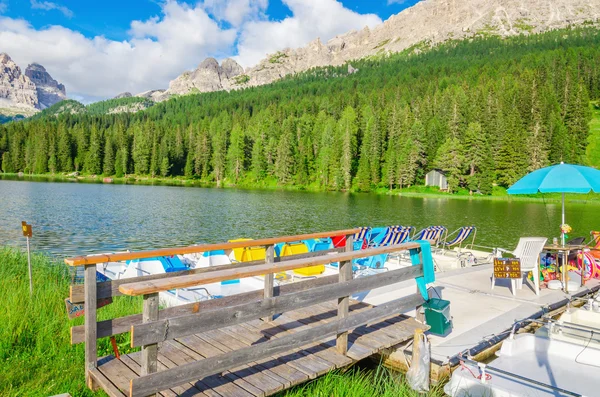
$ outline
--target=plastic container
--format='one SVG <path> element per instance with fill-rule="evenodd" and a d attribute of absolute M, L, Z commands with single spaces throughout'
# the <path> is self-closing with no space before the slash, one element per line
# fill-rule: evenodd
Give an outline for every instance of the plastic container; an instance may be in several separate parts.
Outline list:
<path fill-rule="evenodd" d="M 430 327 L 430 332 L 437 335 L 445 335 L 451 331 L 452 327 L 452 321 L 450 313 L 450 301 L 436 298 L 432 298 L 424 304 L 426 322 Z"/>

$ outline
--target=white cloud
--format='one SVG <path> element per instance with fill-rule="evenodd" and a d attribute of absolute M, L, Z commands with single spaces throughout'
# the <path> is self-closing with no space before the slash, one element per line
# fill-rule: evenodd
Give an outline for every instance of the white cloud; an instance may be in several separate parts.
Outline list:
<path fill-rule="evenodd" d="M 173 2 L 163 4 L 162 15 L 145 21 L 132 21 L 131 26 L 131 40 L 115 41 L 99 36 L 90 39 L 75 31 L 59 26 L 51 26 L 36 30 L 27 21 L 0 17 L 0 48 L 7 53 L 22 67 L 33 62 L 41 63 L 56 80 L 65 84 L 68 95 L 77 95 L 87 97 L 111 97 L 123 91 L 138 93 L 149 89 L 166 88 L 169 81 L 185 70 L 193 67 L 207 55 L 229 53 L 236 39 L 236 31 L 229 29 L 221 29 L 199 5 L 194 8 Z"/>
<path fill-rule="evenodd" d="M 32 9 L 37 9 L 49 11 L 50 10 L 57 10 L 64 14 L 68 18 L 72 18 L 74 14 L 70 9 L 65 6 L 60 5 L 56 3 L 48 1 L 44 1 L 30 0 Z"/>
<path fill-rule="evenodd" d="M 281 0 L 291 11 L 293 15 L 280 21 L 252 21 L 246 24 L 240 35 L 237 60 L 244 66 L 254 65 L 268 53 L 272 53 L 288 47 L 293 48 L 303 46 L 318 37 L 323 41 L 327 41 L 336 35 L 344 33 L 352 29 L 360 30 L 366 26 L 372 27 L 382 22 L 376 14 L 359 14 L 344 7 L 340 2 L 333 0 Z"/>
<path fill-rule="evenodd" d="M 239 26 L 248 20 L 261 19 L 265 17 L 264 13 L 268 5 L 268 0 L 204 0 L 204 6 L 215 18 L 221 21 L 225 21 L 229 23 L 233 26 Z"/>
<path fill-rule="evenodd" d="M 3 0 L 1 1 L 0 2 L 0 14 L 6 12 L 8 8 L 8 5 L 7 0 Z"/>
<path fill-rule="evenodd" d="M 161 14 L 143 21 L 131 21 L 128 40 L 116 41 L 100 36 L 89 38 L 76 31 L 60 26 L 49 26 L 37 29 L 25 20 L 0 16 L 0 49 L 10 55 L 22 68 L 33 61 L 42 64 L 54 78 L 66 86 L 68 95 L 86 100 L 111 97 L 123 91 L 137 93 L 151 89 L 167 88 L 169 81 L 185 71 L 193 68 L 207 56 L 222 58 L 237 54 L 237 58 L 245 66 L 252 66 L 267 54 L 288 47 L 296 47 L 304 45 L 318 36 L 325 40 L 349 30 L 378 24 L 382 21 L 374 14 L 362 15 L 347 9 L 336 0 L 283 0 L 293 14 L 280 21 L 268 21 L 265 13 L 269 0 L 205 0 L 192 6 L 171 0 L 161 3 Z"/>

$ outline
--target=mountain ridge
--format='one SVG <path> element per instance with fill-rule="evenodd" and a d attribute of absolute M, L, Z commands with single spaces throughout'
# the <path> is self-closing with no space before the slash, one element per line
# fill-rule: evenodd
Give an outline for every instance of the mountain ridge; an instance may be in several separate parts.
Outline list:
<path fill-rule="evenodd" d="M 497 35 L 502 37 L 536 33 L 587 23 L 597 23 L 600 16 L 600 0 L 490 0 L 423 0 L 395 15 L 372 29 L 353 30 L 337 36 L 324 43 L 318 38 L 297 49 L 288 48 L 268 55 L 256 65 L 244 70 L 234 59 L 226 58 L 221 66 L 214 58 L 206 58 L 194 71 L 187 71 L 170 82 L 168 90 L 154 90 L 137 95 L 146 97 L 151 91 L 151 98 L 156 101 L 163 101 L 174 95 L 183 95 L 189 93 L 239 89 L 267 84 L 289 75 L 299 73 L 315 67 L 338 66 L 353 60 L 371 56 L 380 56 L 412 49 L 418 51 L 419 44 L 434 45 L 453 39 L 461 39 L 482 35 Z M 219 72 L 219 68 L 235 71 L 224 79 Z"/>
<path fill-rule="evenodd" d="M 0 113 L 10 115 L 22 114 L 28 116 L 34 114 L 59 102 L 66 99 L 66 91 L 64 85 L 57 82 L 51 76 L 42 65 L 35 63 L 29 64 L 23 73 L 20 68 L 7 53 L 0 53 L 0 105 L 1 109 Z"/>

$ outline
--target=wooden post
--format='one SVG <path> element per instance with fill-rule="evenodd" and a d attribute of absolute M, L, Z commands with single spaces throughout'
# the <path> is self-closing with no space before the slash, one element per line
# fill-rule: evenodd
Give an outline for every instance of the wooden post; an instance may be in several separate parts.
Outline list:
<path fill-rule="evenodd" d="M 351 280 L 353 276 L 352 267 L 352 260 L 348 261 L 345 261 L 339 264 L 339 282 L 343 282 Z M 339 353 L 345 355 L 348 349 L 348 332 L 343 332 L 336 335 L 336 348 Z M 348 317 L 349 305 L 349 296 L 338 298 L 338 321 Z M 346 235 L 345 251 L 348 252 L 353 251 L 354 234 Z"/>
<path fill-rule="evenodd" d="M 158 348 L 157 344 L 151 344 L 142 346 L 141 353 L 141 376 L 143 376 L 157 372 L 157 362 Z M 158 320 L 159 306 L 159 297 L 158 293 L 152 293 L 143 296 L 143 308 L 142 319 L 144 323 Z"/>
<path fill-rule="evenodd" d="M 95 369 L 97 366 L 97 296 L 96 269 L 96 264 L 91 265 L 85 265 L 84 270 L 84 292 L 85 296 L 84 309 L 85 323 L 84 321 L 85 333 L 85 351 L 86 373 L 86 383 L 89 388 L 93 390 L 97 388 L 90 376 L 89 371 Z"/>
<path fill-rule="evenodd" d="M 264 284 L 264 298 L 268 298 L 273 297 L 274 289 L 274 273 L 270 273 L 265 275 Z M 274 246 L 275 245 L 271 244 L 266 246 L 266 253 L 265 262 L 268 264 L 274 264 Z M 269 322 L 273 320 L 273 316 L 270 316 L 263 318 L 263 321 Z"/>

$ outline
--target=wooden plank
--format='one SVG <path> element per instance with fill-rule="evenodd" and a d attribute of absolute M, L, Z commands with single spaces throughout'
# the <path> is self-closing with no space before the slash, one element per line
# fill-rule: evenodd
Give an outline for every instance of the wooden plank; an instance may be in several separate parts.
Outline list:
<path fill-rule="evenodd" d="M 326 371 L 331 367 L 331 363 L 324 361 L 317 357 L 312 356 L 307 352 L 300 348 L 295 348 L 280 354 L 275 354 L 271 356 L 287 363 L 286 364 L 307 375 L 311 379 L 315 379 L 322 371 Z M 292 334 L 292 333 L 272 324 L 275 323 L 265 323 L 260 320 L 254 320 L 241 324 L 240 327 L 246 328 L 249 332 L 254 333 L 259 332 L 266 340 Z"/>
<path fill-rule="evenodd" d="M 268 298 L 258 301 L 221 309 L 201 312 L 194 314 L 165 319 L 132 326 L 131 341 L 131 346 L 141 346 L 195 333 L 199 333 L 241 323 L 258 318 L 271 317 L 276 314 L 318 304 L 325 301 L 346 297 L 345 306 L 346 314 L 348 309 L 348 296 L 363 291 L 377 288 L 422 276 L 423 272 L 422 266 L 411 266 L 375 275 L 354 279 L 350 276 L 349 280 L 335 284 L 318 287 L 304 291 Z M 346 316 L 340 316 L 338 308 L 338 318 L 342 319 Z M 343 271 L 351 270 L 350 266 Z"/>
<path fill-rule="evenodd" d="M 353 274 L 352 269 L 352 260 L 340 262 L 339 271 L 339 283 L 347 282 L 352 279 Z M 343 320 L 348 316 L 349 300 L 349 295 L 354 292 L 350 292 L 344 296 L 338 296 L 338 320 Z M 339 353 L 345 355 L 348 349 L 348 336 L 347 331 L 336 335 L 336 348 Z M 353 235 L 347 235 L 345 247 L 346 252 L 350 252 L 353 251 Z"/>
<path fill-rule="evenodd" d="M 328 355 L 324 356 L 325 359 L 333 363 L 338 367 L 342 367 L 348 365 L 354 358 L 353 353 L 358 352 L 361 354 L 370 355 L 373 350 L 353 342 L 352 335 L 350 333 L 349 340 L 348 351 L 346 355 L 339 354 L 336 347 L 336 338 L 329 338 L 321 342 L 321 344 L 329 348 Z M 310 308 L 314 311 L 310 314 L 308 309 L 303 309 L 293 312 L 295 320 L 308 326 L 312 326 L 329 322 L 337 318 L 337 305 L 331 305 L 331 309 L 322 305 L 321 305 Z M 330 317 L 322 310 L 329 311 L 335 315 Z M 371 308 L 371 306 L 364 306 L 361 310 L 367 310 Z M 332 357 L 331 353 L 335 353 L 335 356 Z M 303 328 L 298 328 L 299 330 Z"/>
<path fill-rule="evenodd" d="M 110 262 L 114 262 L 163 256 L 180 255 L 220 250 L 227 250 L 237 248 L 264 246 L 280 243 L 291 242 L 304 240 L 354 234 L 361 230 L 358 228 L 335 231 L 314 233 L 291 236 L 286 236 L 253 240 L 211 244 L 206 244 L 174 248 L 168 248 L 130 252 L 99 254 L 66 258 L 65 263 L 70 266 L 78 266 Z"/>
<path fill-rule="evenodd" d="M 255 396 L 248 390 L 257 390 L 254 386 L 246 380 L 228 370 L 219 375 L 219 373 L 203 378 L 200 380 L 224 396 L 235 395 L 240 395 Z M 200 360 L 221 355 L 223 351 L 200 337 L 193 335 L 178 339 L 177 341 L 167 342 L 164 344 L 172 344 L 178 346 L 189 355 L 196 360 Z"/>
<path fill-rule="evenodd" d="M 305 345 L 315 340 L 335 335 L 340 332 L 347 331 L 362 325 L 373 322 L 379 319 L 389 317 L 390 313 L 402 312 L 419 304 L 423 299 L 420 295 L 414 294 L 384 304 L 367 311 L 352 315 L 342 320 L 338 320 L 300 332 L 263 343 L 238 350 L 179 367 L 175 369 L 167 370 L 152 374 L 131 381 L 131 396 L 146 396 L 160 390 L 181 384 L 197 378 L 202 378 L 209 375 L 221 372 L 235 366 L 241 365 L 298 347 Z"/>
<path fill-rule="evenodd" d="M 141 369 L 141 352 L 136 352 L 123 356 L 122 357 L 122 361 L 134 372 L 139 376 Z M 171 388 L 171 389 L 162 390 L 159 394 L 163 397 L 176 397 L 180 395 L 185 389 L 188 384 Z M 169 368 L 165 363 L 169 360 L 164 360 L 164 356 L 161 356 L 162 361 L 159 361 L 157 367 L 159 371 L 165 370 Z"/>
<path fill-rule="evenodd" d="M 307 267 L 330 263 L 348 261 L 353 259 L 394 252 L 409 249 L 419 248 L 420 244 L 411 242 L 391 246 L 387 246 L 356 251 L 341 253 L 310 258 L 286 261 L 274 264 L 266 264 L 236 269 L 223 270 L 202 274 L 197 274 L 157 280 L 145 281 L 134 283 L 121 285 L 119 289 L 124 295 L 136 296 L 173 289 L 190 287 L 194 286 L 270 273 L 275 273 Z"/>
<path fill-rule="evenodd" d="M 96 265 L 86 265 L 84 271 L 84 285 L 86 300 L 84 306 L 84 310 L 86 314 L 84 322 L 85 336 L 85 355 L 86 383 L 89 388 L 94 390 L 93 380 L 90 376 L 90 371 L 97 367 L 97 315 L 96 270 Z"/>
<path fill-rule="evenodd" d="M 157 371 L 157 365 L 158 347 L 156 343 L 152 343 L 150 344 L 146 344 L 142 346 L 141 355 L 141 376 L 144 376 L 153 373 Z M 158 320 L 159 308 L 159 300 L 158 293 L 151 293 L 153 294 L 144 295 L 143 300 L 143 319 L 144 323 Z M 132 326 L 132 336 L 134 332 L 134 330 Z"/>
<path fill-rule="evenodd" d="M 105 376 L 97 369 L 90 370 L 90 376 L 93 380 L 96 383 L 104 390 L 109 397 L 125 397 L 125 394 L 123 393 Z"/>
<path fill-rule="evenodd" d="M 263 296 L 265 299 L 272 298 L 274 293 L 274 273 L 267 273 L 264 278 L 264 294 Z M 268 245 L 266 249 L 265 262 L 268 265 L 274 263 L 274 245 Z M 272 314 L 263 318 L 264 321 L 272 321 L 273 318 Z"/>
<path fill-rule="evenodd" d="M 100 299 L 124 295 L 118 289 L 120 285 L 134 282 L 152 280 L 194 274 L 198 274 L 212 272 L 219 270 L 231 269 L 249 266 L 253 266 L 266 263 L 263 259 L 254 261 L 240 262 L 216 266 L 191 269 L 182 271 L 134 277 L 97 283 L 97 298 Z M 307 258 L 333 253 L 343 252 L 344 248 L 334 248 L 327 250 L 318 251 L 273 258 L 275 264 L 283 261 Z M 83 303 L 85 299 L 84 289 L 84 285 L 70 285 L 70 302 L 74 304 L 79 303 Z"/>
<path fill-rule="evenodd" d="M 278 375 L 282 379 L 284 380 L 283 386 L 286 389 L 303 382 L 309 379 L 307 375 L 277 358 L 272 356 L 265 359 L 256 361 L 261 367 L 265 368 Z M 248 332 L 248 329 L 241 326 L 233 326 L 219 330 L 222 332 L 229 335 L 247 346 L 251 346 L 257 343 L 264 338 L 262 335 L 254 333 Z"/>
<path fill-rule="evenodd" d="M 171 307 L 159 311 L 159 319 L 181 316 L 207 310 L 212 310 L 231 306 L 252 301 L 259 301 L 263 296 L 263 291 L 257 290 L 225 297 Z M 130 332 L 132 325 L 137 325 L 142 324 L 142 314 L 137 314 L 114 319 L 105 320 L 97 323 L 97 338 L 100 338 Z M 277 296 L 289 293 L 306 290 L 310 288 L 337 283 L 338 279 L 337 275 L 314 278 L 313 279 L 286 284 L 274 287 L 274 295 Z M 84 342 L 85 332 L 84 325 L 71 327 L 71 344 L 75 344 Z"/>
<path fill-rule="evenodd" d="M 116 386 L 122 393 L 127 394 L 129 393 L 129 388 L 131 380 L 139 376 L 120 360 L 117 359 L 112 356 L 108 356 L 99 360 L 98 370 Z M 125 356 L 124 354 L 121 358 Z"/>
<path fill-rule="evenodd" d="M 251 383 L 263 391 L 265 395 L 273 394 L 283 389 L 286 380 L 259 364 L 255 361 L 251 361 L 242 366 L 233 368 L 228 371 Z M 235 351 L 237 349 L 246 347 L 246 345 L 232 338 L 219 330 L 216 330 L 196 335 L 218 348 L 224 353 Z"/>
<path fill-rule="evenodd" d="M 330 368 L 327 371 L 338 368 L 344 367 L 352 363 L 352 360 L 338 353 L 335 347 L 334 342 L 335 338 L 331 337 L 325 337 L 318 340 L 312 344 L 304 347 L 301 349 L 309 355 L 318 357 L 325 362 L 329 363 Z M 299 333 L 310 329 L 315 326 L 315 323 L 310 324 L 306 324 L 300 321 L 301 320 L 306 319 L 307 316 L 294 311 L 281 316 L 278 320 L 281 322 L 281 327 L 285 328 L 289 328 L 292 333 Z"/>

